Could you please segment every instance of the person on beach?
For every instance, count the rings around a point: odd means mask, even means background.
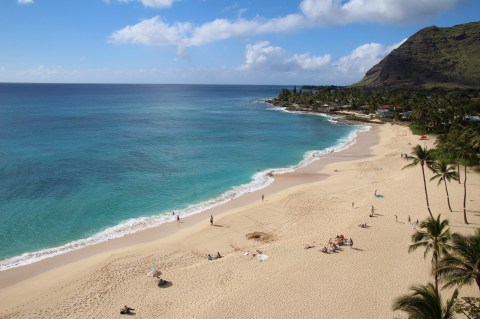
[[[408,215],[408,223],[412,222],[411,221],[410,215]]]
[[[398,222],[398,218],[396,214],[395,216],[396,222]]]
[[[213,260],[214,259],[209,253],[207,256],[208,261],[209,260]]]
[[[217,251],[216,259],[222,258],[221,254],[218,252]]]
[[[376,198],[377,194],[377,189],[375,189],[374,195]]]
[[[262,201],[264,201],[264,194],[262,194]]]
[[[354,202],[352,202],[352,208],[354,208]]]
[[[213,227],[213,215],[211,215],[210,219],[210,223]]]
[[[132,314],[132,311],[136,310],[125,305],[124,308],[121,309],[120,313],[123,314]]]
[[[353,242],[352,238],[349,239],[350,243],[350,247],[352,248],[353,246]]]
[[[371,215],[373,216],[374,215],[374,211],[375,211],[373,204],[371,207]]]
[[[177,222],[181,221],[180,220],[180,216],[178,214],[177,216]]]

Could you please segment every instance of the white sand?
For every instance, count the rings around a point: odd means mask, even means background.
[[[420,167],[400,170],[408,163],[399,155],[419,143],[424,144],[405,127],[385,125],[363,134],[353,148],[319,161],[294,173],[276,177],[275,183],[268,188],[189,219],[54,258],[28,266],[0,272],[0,318],[120,318],[119,309],[126,304],[136,309],[136,318],[401,318],[403,313],[390,310],[394,298],[408,292],[409,285],[430,282],[430,256],[424,259],[422,250],[408,254],[408,247],[413,228],[406,222],[409,214],[413,221],[429,216],[426,207]],[[448,211],[444,188],[431,181],[428,185],[432,212],[449,218],[453,231],[472,234],[480,222],[480,205],[477,198],[480,191],[480,175],[471,173],[468,177],[468,217],[471,225],[464,225],[462,212],[463,186],[455,182],[448,185],[454,213]],[[325,254],[318,250],[338,233],[354,240],[354,248],[344,247],[339,253]],[[170,285],[160,288],[145,274],[152,268],[161,269]],[[264,243],[247,240],[245,234],[259,230],[273,235],[272,241]],[[478,288],[471,286],[462,289],[462,295],[478,296]],[[270,257],[261,262],[251,256],[258,249]],[[209,262],[205,257],[219,251],[225,256]],[[375,217],[369,217],[371,204],[376,208]],[[209,215],[214,214],[215,226],[209,226]],[[356,226],[366,221],[370,228],[364,229]],[[305,244],[314,244],[315,248],[304,250]],[[384,198],[374,197],[375,188]],[[431,147],[434,141],[425,141]],[[368,145],[375,144],[368,152]],[[266,199],[261,201],[262,192]]]

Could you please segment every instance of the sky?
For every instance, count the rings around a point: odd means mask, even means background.
[[[324,85],[347,85],[360,81],[367,71],[414,33],[428,26],[446,27],[479,20],[480,0],[222,0],[0,0],[0,82],[83,83],[223,84]]]

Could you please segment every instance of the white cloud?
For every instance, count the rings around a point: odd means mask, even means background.
[[[175,0],[138,0],[138,2],[142,3],[145,7],[156,8],[171,8]],[[135,1],[136,0],[116,0],[118,2],[127,3]],[[113,0],[103,0],[105,3],[110,4]],[[21,0],[24,1],[32,1],[30,0]]]
[[[327,66],[328,66],[331,61],[331,56],[328,54],[321,56],[309,56],[311,55],[306,53],[301,55],[296,54],[287,61],[287,63],[292,64],[300,69],[304,71],[318,71],[323,70]]]
[[[135,25],[126,27],[111,34],[110,38],[110,42],[123,44],[128,43],[137,43],[160,46],[167,45],[175,45],[179,47],[179,52],[183,52],[185,48],[204,45],[216,41],[237,37],[245,37],[262,34],[277,32],[281,32],[297,28],[305,25],[305,19],[299,15],[289,15],[284,17],[275,19],[267,20],[260,18],[249,20],[239,18],[233,21],[225,19],[218,19],[208,22],[196,27],[189,23],[184,23],[166,24],[157,16],[150,19],[146,19]]]
[[[314,27],[320,25],[346,24],[360,22],[396,23],[419,20],[442,13],[464,0],[327,0],[303,0],[300,5],[301,12],[271,19],[259,17],[251,19],[244,19],[240,17],[235,20],[218,19],[196,26],[189,22],[165,23],[157,16],[113,32],[110,37],[110,43],[137,43],[160,46],[170,45],[179,47],[179,53],[184,53],[184,49],[189,47],[200,46],[217,41],[238,37],[247,37],[272,33],[285,32]],[[174,0],[136,0],[141,2],[146,6],[157,8],[171,6]],[[127,2],[132,0],[116,0]],[[33,1],[31,0],[18,0],[22,1]]]
[[[110,35],[109,41],[112,43],[122,44],[127,43],[134,43],[148,45],[166,46],[167,45],[175,45],[179,43],[191,29],[191,25],[188,23],[178,23],[171,25],[166,24],[158,17],[154,17],[154,18],[141,21],[141,22],[132,26],[127,26],[120,30],[116,31]]]
[[[320,85],[325,84],[348,85],[358,81],[364,76],[366,71],[378,62],[392,50],[402,43],[398,43],[388,46],[377,43],[364,44],[354,49],[350,54],[334,59],[328,54],[318,56],[306,53],[296,54],[288,54],[286,50],[267,41],[263,41],[247,45],[245,52],[245,62],[239,67],[216,67],[212,68],[200,67],[182,68],[173,66],[169,68],[125,69],[111,69],[107,68],[91,69],[71,69],[60,66],[53,66],[39,65],[29,69],[17,70],[6,67],[0,67],[0,82],[21,82],[27,79],[31,82],[60,82],[71,83],[90,82],[92,78],[99,83],[178,83],[243,84],[247,83],[256,84],[311,84]]]
[[[314,71],[318,71],[322,69],[330,63],[331,59],[331,55],[315,56],[311,56],[307,53],[301,54],[296,54],[292,56],[287,56],[285,50],[280,47],[273,46],[267,41],[262,41],[255,44],[250,44],[246,46],[245,57],[245,63],[239,68],[245,70],[271,70],[279,72]]]
[[[300,6],[302,13],[309,19],[318,23],[326,25],[335,24],[347,24],[357,22],[370,22],[397,23],[420,20],[428,17],[435,16],[449,9],[463,1],[464,0],[345,0],[303,0]]]
[[[174,1],[175,0],[139,0],[145,7],[158,8],[168,8],[172,6]]]
[[[269,69],[273,64],[278,64],[281,60],[285,53],[283,49],[279,47],[275,47],[270,45],[269,41],[263,41],[255,44],[249,44],[246,46],[245,57],[245,63],[240,67],[243,69],[251,69],[258,68]]]
[[[288,55],[286,51],[282,48],[277,46],[272,46],[268,41],[264,41],[247,45],[245,52],[245,62],[238,68],[244,72],[248,72],[258,74],[269,73],[271,77],[280,77],[287,74],[289,78],[300,77],[311,83],[331,83],[350,84],[360,80],[370,68],[376,64],[393,50],[402,44],[405,40],[388,46],[378,43],[370,43],[362,45],[356,48],[349,54],[335,59],[329,54],[320,55],[318,56],[307,53]]]
[[[334,62],[333,66],[336,72],[346,75],[364,75],[370,68],[376,64],[393,50],[402,44],[406,39],[398,43],[388,46],[378,43],[371,43],[362,45],[356,48],[348,55],[340,58]]]
[[[33,4],[33,0],[17,0],[18,3],[22,5],[24,5]]]

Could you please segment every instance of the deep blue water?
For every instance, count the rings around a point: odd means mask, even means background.
[[[308,151],[323,151],[346,142],[358,127],[334,123],[324,116],[282,112],[260,101],[276,96],[282,87],[275,86],[159,85],[29,84],[0,84],[0,219],[0,270],[19,264],[25,264],[52,255],[168,221],[173,209],[185,216],[238,195],[266,185],[269,180],[265,173],[272,169],[292,167],[304,160]]]

